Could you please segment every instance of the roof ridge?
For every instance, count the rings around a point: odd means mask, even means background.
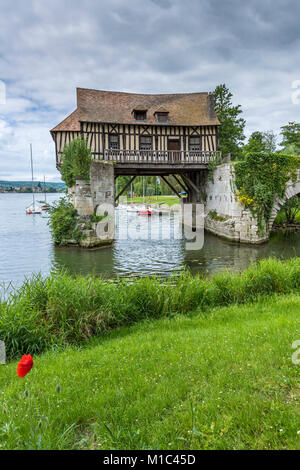
[[[112,90],[114,91],[108,90],[101,90],[97,89],[80,87],[76,87],[76,90],[91,91],[99,92],[103,93],[120,94],[124,94],[138,96],[177,96],[194,95],[198,95],[200,94],[207,95],[211,92],[191,92],[171,93],[137,93],[125,91],[118,91]]]

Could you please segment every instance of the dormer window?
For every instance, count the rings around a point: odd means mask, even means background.
[[[156,120],[157,122],[162,123],[167,123],[168,121],[168,115],[169,115],[168,111],[164,110],[165,109],[161,109],[155,112]]]
[[[134,119],[137,121],[146,121],[147,114],[147,110],[144,110],[136,109],[132,112],[134,112]]]

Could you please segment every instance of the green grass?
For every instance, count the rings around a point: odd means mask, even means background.
[[[53,273],[47,277],[36,276],[25,282],[21,288],[11,294],[7,301],[0,303],[0,338],[6,343],[8,358],[14,358],[21,354],[35,354],[52,348],[63,347],[69,344],[80,344],[94,336],[104,335],[111,330],[122,326],[131,325],[145,319],[152,319],[172,316],[177,313],[184,314],[199,308],[205,312],[215,306],[222,306],[236,303],[241,304],[251,301],[256,301],[259,297],[276,293],[286,294],[300,291],[300,258],[293,258],[284,262],[269,258],[249,267],[244,272],[222,273],[210,278],[184,273],[179,277],[162,280],[154,278],[128,279],[111,282],[95,277],[72,276],[62,272]]]
[[[146,197],[145,195],[145,198],[141,197],[136,197],[130,198],[129,197],[128,202],[140,203],[157,204],[157,203],[161,204],[165,204],[169,206],[173,206],[174,205],[179,204],[179,198],[176,196],[156,196]]]
[[[113,331],[104,338],[93,339],[89,344],[81,348],[68,346],[63,352],[48,352],[35,358],[34,367],[24,380],[16,376],[16,362],[0,367],[0,449],[300,449],[300,416],[299,411],[300,389],[300,368],[291,361],[293,341],[300,339],[300,294],[264,298],[256,303],[215,308],[206,311],[142,322],[130,328],[126,327]]]

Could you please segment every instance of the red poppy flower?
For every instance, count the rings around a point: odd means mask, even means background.
[[[29,354],[27,355],[23,355],[17,367],[17,373],[18,377],[23,378],[25,377],[28,372],[30,372],[30,371],[33,366],[33,359],[31,355]]]

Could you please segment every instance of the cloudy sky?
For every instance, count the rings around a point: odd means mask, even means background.
[[[0,0],[0,114],[0,179],[28,179],[30,175],[29,142],[33,143],[35,166],[35,179],[60,180],[55,164],[54,145],[48,131],[75,108],[75,88],[82,87],[107,90],[152,93],[212,91],[218,83],[226,83],[234,95],[234,103],[241,104],[247,123],[247,135],[254,130],[277,130],[289,121],[300,121],[300,105],[292,102],[292,83],[300,79],[300,2],[296,0],[222,0],[50,0]],[[3,82],[6,90],[6,101],[4,97]]]

